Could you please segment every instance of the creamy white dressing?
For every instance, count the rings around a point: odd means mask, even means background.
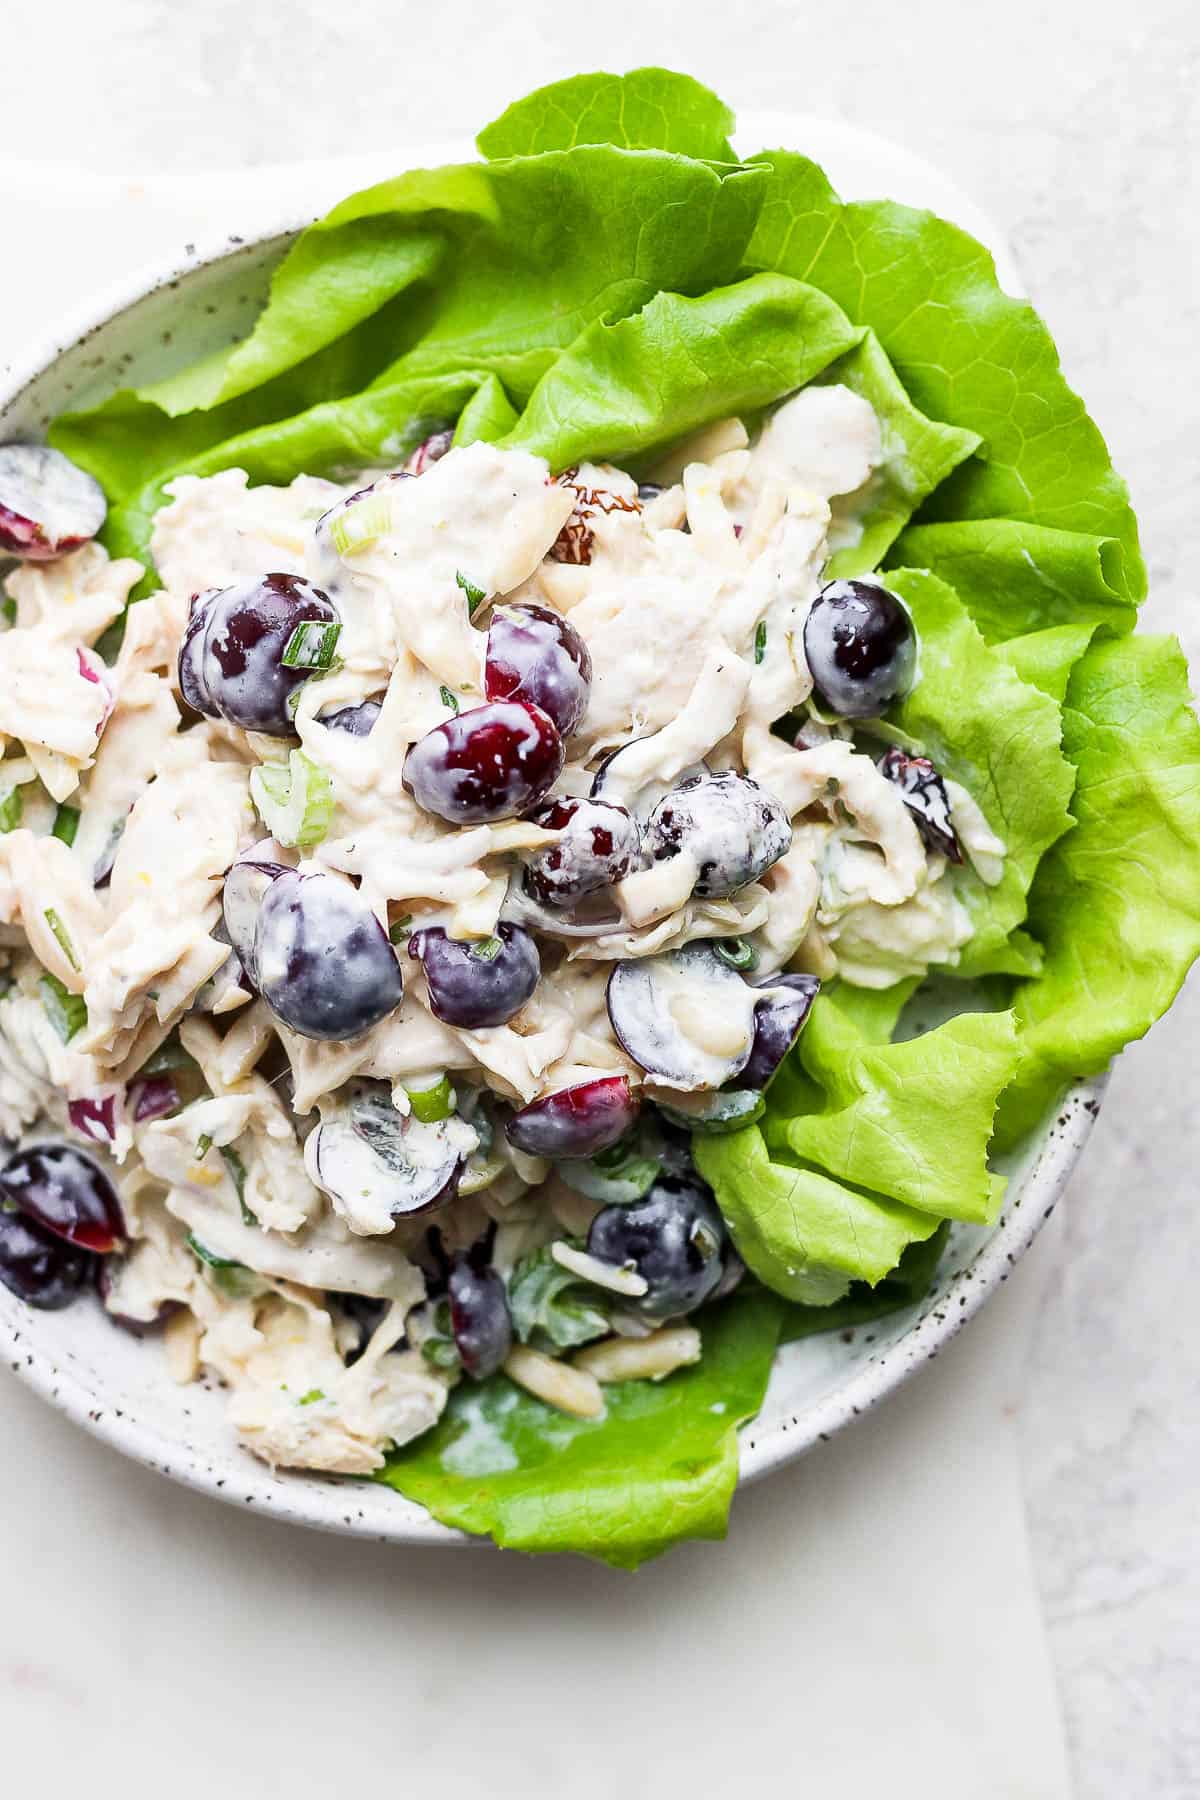
[[[664,1095],[704,1094],[747,1060],[757,991],[690,945],[745,937],[757,955],[757,980],[789,965],[878,987],[955,960],[971,933],[959,872],[926,850],[900,792],[842,732],[814,724],[793,747],[770,729],[812,693],[801,634],[832,545],[855,524],[886,456],[878,419],[862,398],[835,384],[805,390],[775,410],[754,442],[737,419],[709,426],[664,460],[652,499],[623,470],[588,463],[556,481],[540,458],[479,444],[447,454],[416,478],[385,477],[369,492],[303,476],[286,488],[251,487],[243,471],[177,479],[156,521],[152,548],[165,590],[131,609],[118,662],[106,670],[92,650],[142,572],[95,546],[7,577],[17,619],[0,644],[0,800],[20,790],[24,817],[0,837],[0,933],[14,986],[0,998],[0,1130],[17,1139],[43,1120],[68,1133],[67,1101],[111,1097],[114,1159],[133,1242],[109,1283],[112,1311],[146,1321],[173,1303],[194,1321],[174,1334],[178,1368],[210,1368],[233,1388],[232,1416],[243,1442],[269,1461],[366,1473],[440,1414],[447,1378],[399,1345],[427,1282],[411,1255],[430,1220],[404,1217],[377,1151],[345,1123],[352,1083],[390,1088],[413,1169],[437,1172],[450,1150],[468,1164],[459,1198],[435,1213],[447,1247],[468,1247],[494,1218],[498,1264],[587,1225],[596,1208],[549,1167],[458,1117],[428,1125],[414,1118],[405,1080],[430,1088],[445,1071],[464,1097],[487,1092],[512,1105],[613,1073]],[[230,954],[218,929],[224,872],[264,833],[251,801],[251,771],[286,758],[288,743],[182,713],[175,668],[193,594],[278,572],[305,575],[329,595],[341,619],[337,666],[302,687],[294,720],[302,752],[328,776],[331,810],[324,836],[301,852],[271,845],[261,854],[354,883],[379,921],[397,925],[406,996],[392,1015],[348,1043],[301,1038],[232,981],[192,1009]],[[791,820],[791,847],[756,880],[720,899],[695,894],[700,864],[686,849],[633,871],[578,918],[533,904],[521,885],[522,861],[558,835],[519,818],[458,829],[424,812],[402,786],[406,750],[456,709],[481,703],[489,607],[500,598],[568,613],[593,658],[591,697],[554,794],[586,796],[611,749],[597,792],[645,821],[661,796],[697,769],[750,775]],[[404,954],[405,931],[439,924],[455,937],[487,938],[505,918],[536,932],[543,973],[531,1000],[503,1026],[467,1031],[435,1018],[421,966]],[[170,1117],[135,1118],[126,1084],[176,1025],[206,1089]],[[970,868],[989,885],[1002,877],[1005,850],[973,795],[946,781],[953,821]],[[647,1071],[613,1027],[606,1001],[617,966],[629,999],[667,1066]],[[349,1368],[342,1352],[355,1333],[330,1292],[391,1302],[365,1354]],[[636,1298],[638,1280],[558,1241],[552,1253],[566,1270]],[[44,1003],[44,970],[88,1008],[67,1042]],[[369,737],[329,728],[330,714],[372,698],[383,705]],[[58,801],[79,811],[73,845],[50,834]]]

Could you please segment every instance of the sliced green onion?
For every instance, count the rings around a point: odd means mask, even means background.
[[[767,625],[765,621],[760,621],[756,630],[754,645],[754,663],[759,666],[764,660],[767,642]]]
[[[147,1077],[185,1070],[196,1070],[198,1066],[195,1060],[181,1045],[176,1028],[171,1032],[159,1047],[144,1063],[137,1072],[139,1076]]]
[[[394,946],[406,940],[410,932],[413,914],[405,914],[395,920],[389,928],[389,940]]]
[[[243,1225],[257,1226],[259,1222],[256,1216],[246,1204],[244,1196],[247,1174],[244,1162],[237,1150],[231,1145],[219,1146],[220,1154],[234,1183],[240,1207]]]
[[[39,986],[45,1011],[53,1027],[64,1043],[68,1043],[87,1024],[88,1014],[86,1004],[82,996],[70,993],[57,977],[47,972],[40,979]]]
[[[306,620],[300,623],[292,632],[281,658],[284,667],[327,670],[331,667],[342,628],[341,621]]]
[[[0,613],[9,626],[15,624],[17,616],[17,603],[14,597],[6,596],[0,602]]]
[[[19,785],[13,787],[0,802],[0,832],[7,833],[20,827],[23,815],[23,791]]]
[[[307,1406],[325,1400],[326,1396],[323,1391],[318,1388],[313,1388],[298,1399],[297,1404],[301,1406]]]
[[[716,941],[714,946],[720,959],[735,970],[753,970],[758,964],[758,951],[743,937],[733,937]]]
[[[245,1266],[232,1259],[223,1258],[199,1241],[192,1232],[188,1234],[185,1240],[187,1248],[206,1266],[214,1269],[225,1268],[236,1268]]]
[[[460,704],[456,695],[443,684],[439,689],[442,702],[447,707],[456,715],[460,712]]]
[[[197,1141],[195,1156],[195,1161],[202,1161],[212,1146],[213,1140],[210,1134],[204,1133]]]
[[[71,967],[78,972],[80,965],[70,936],[59,914],[53,909],[45,909],[44,914],[45,920]]]
[[[79,809],[61,803],[57,808],[51,835],[69,846],[74,844],[81,816]]]
[[[376,493],[346,506],[330,526],[330,536],[338,555],[344,558],[369,548],[391,529],[392,515],[390,500],[385,494]]]
[[[188,1249],[211,1273],[214,1284],[230,1299],[252,1298],[266,1291],[267,1284],[256,1273],[240,1262],[219,1256],[198,1240],[194,1234],[188,1233],[185,1242]]]
[[[472,583],[462,571],[456,571],[455,579],[457,585],[464,593],[468,602],[469,612],[473,612],[486,598],[486,591]]]
[[[335,805],[331,776],[326,769],[299,750],[292,750],[287,765],[263,764],[251,772],[250,787],[255,806],[271,834],[281,844],[294,847],[309,847],[324,838],[332,819]]]
[[[448,1077],[444,1073],[435,1085],[418,1089],[405,1083],[414,1117],[420,1123],[435,1123],[450,1117],[456,1109],[456,1093]]]
[[[494,961],[500,954],[503,948],[503,941],[498,936],[491,936],[471,945],[469,953],[474,959],[485,962]]]

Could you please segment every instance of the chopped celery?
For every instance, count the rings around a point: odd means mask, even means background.
[[[326,835],[335,806],[331,779],[327,770],[299,750],[292,750],[287,765],[264,764],[252,771],[250,781],[252,797],[259,813],[271,834],[282,844],[294,847],[306,847],[316,844]]]
[[[405,1083],[414,1118],[422,1123],[435,1123],[450,1117],[456,1109],[456,1093],[447,1075],[443,1074],[435,1085],[420,1088]]]

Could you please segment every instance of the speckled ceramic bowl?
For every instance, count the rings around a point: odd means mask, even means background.
[[[265,294],[271,270],[299,227],[343,192],[402,167],[469,155],[463,145],[445,144],[410,150],[405,155],[249,178],[219,242],[190,246],[177,262],[137,274],[39,344],[17,352],[5,344],[0,369],[0,440],[36,437],[59,410],[96,401],[114,388],[149,381],[247,331]],[[179,1389],[170,1382],[154,1339],[140,1341],[112,1326],[95,1304],[56,1313],[31,1312],[0,1286],[0,1359],[50,1401],[120,1451],[201,1491],[309,1526],[411,1543],[461,1544],[473,1541],[436,1523],[419,1507],[386,1488],[298,1473],[272,1473],[237,1446],[225,1417],[225,1399],[215,1384]],[[787,1346],[779,1356],[761,1414],[741,1435],[741,1479],[750,1481],[799,1456],[877,1403],[947,1343],[1003,1280],[1055,1206],[1097,1113],[1103,1082],[1080,1083],[1004,1168],[1010,1179],[1004,1213],[992,1231],[956,1226],[934,1290],[922,1304],[853,1332],[833,1333]],[[1019,292],[1018,277],[1002,239],[968,199],[938,172],[882,140],[827,121],[761,114],[744,119],[741,146],[799,145],[822,162],[847,198],[884,194],[943,212],[990,244],[1006,287]]]

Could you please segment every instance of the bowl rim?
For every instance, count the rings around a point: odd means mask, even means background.
[[[947,1281],[928,1310],[896,1342],[866,1360],[831,1392],[770,1427],[750,1421],[739,1434],[739,1486],[759,1479],[811,1449],[881,1402],[910,1375],[939,1354],[1003,1282],[1053,1210],[1095,1122],[1108,1078],[1107,1073],[1071,1084],[1061,1099],[1016,1192],[985,1242]],[[232,1505],[259,1507],[280,1518],[312,1528],[406,1544],[474,1546],[488,1542],[438,1523],[421,1507],[386,1487],[304,1471],[273,1471],[230,1441],[228,1462],[220,1463],[163,1437],[154,1427],[108,1405],[77,1369],[29,1349],[24,1311],[12,1323],[0,1316],[0,1356],[40,1396],[118,1452],[186,1486]],[[0,362],[0,414],[13,405],[68,352],[154,294],[177,285],[200,270],[291,238],[315,217],[293,194],[286,205],[259,206],[260,221],[242,233],[200,232],[181,251],[147,260],[93,294]],[[1019,292],[1019,277],[1003,237],[976,204],[936,167],[875,134],[838,122],[777,113],[747,114],[742,134],[779,129],[780,141],[821,139],[889,157],[892,170],[920,189],[929,185],[954,217],[992,248],[1005,286]],[[449,143],[422,148],[444,160],[463,147]],[[411,157],[396,156],[392,168],[415,166]]]

